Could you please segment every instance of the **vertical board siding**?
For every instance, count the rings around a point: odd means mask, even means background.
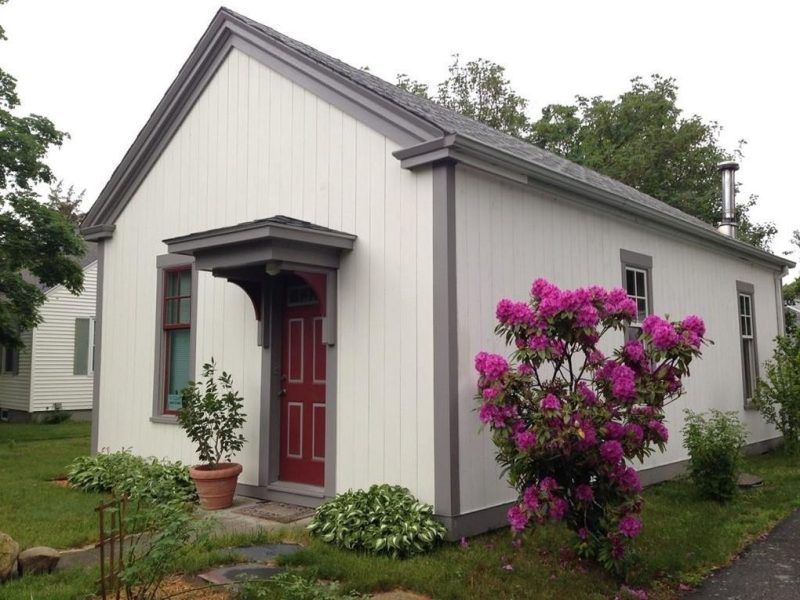
[[[84,269],[84,291],[76,297],[62,286],[57,286],[47,292],[47,300],[41,310],[42,322],[33,332],[33,366],[31,384],[31,397],[32,411],[52,410],[54,403],[61,403],[63,410],[88,410],[92,409],[93,375],[73,375],[75,318],[94,318],[96,309],[97,261]]]
[[[354,252],[344,256],[339,270],[336,490],[344,490],[384,482],[406,485],[426,501],[433,501],[431,329],[432,303],[431,243],[432,183],[429,171],[414,173],[402,169],[391,153],[399,148],[392,141],[237,50],[230,53],[120,217],[114,237],[106,243],[100,429],[100,446],[131,447],[137,452],[194,462],[191,446],[178,426],[150,423],[156,302],[155,256],[167,252],[162,239],[281,213],[358,235]],[[200,272],[197,319],[197,375],[202,362],[214,355],[220,367],[230,371],[245,400],[247,445],[238,459],[244,465],[242,483],[258,484],[258,438],[261,350],[256,341],[256,322],[250,301],[238,287]]]
[[[704,357],[692,365],[692,375],[686,382],[686,394],[666,408],[671,438],[665,453],[657,453],[644,464],[647,468],[686,459],[681,433],[683,408],[702,411],[712,408],[737,411],[748,427],[750,443],[771,438],[777,434],[755,411],[744,410],[736,287],[736,279],[754,284],[758,353],[762,362],[771,356],[773,339],[777,334],[775,286],[772,271],[631,223],[578,207],[559,197],[459,166],[456,178],[456,220],[458,297],[460,465],[462,511],[468,511],[508,501],[514,495],[500,478],[488,430],[480,433],[474,399],[476,378],[471,360],[480,349],[510,354],[493,332],[496,301],[502,298],[527,299],[531,281],[542,276],[565,288],[594,284],[621,288],[620,248],[653,256],[652,280],[654,312],[680,318],[691,313],[703,316],[715,345],[703,349]],[[622,333],[617,333],[612,343],[622,344]]]
[[[20,351],[18,372],[16,374],[10,373],[0,373],[0,408],[31,412],[31,376],[33,336],[31,332],[25,332],[22,337],[24,348]],[[73,366],[70,361],[70,373]]]

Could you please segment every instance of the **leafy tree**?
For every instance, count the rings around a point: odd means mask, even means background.
[[[397,85],[405,90],[435,101],[444,106],[516,137],[525,137],[530,122],[525,112],[527,101],[515,92],[505,74],[505,68],[489,60],[480,58],[463,63],[457,53],[448,69],[449,76],[437,86],[436,97],[430,97],[428,85],[412,79],[406,74],[398,74]]]
[[[784,305],[789,306],[800,306],[800,275],[795,280],[783,286],[783,293]],[[796,332],[800,334],[797,330],[798,326],[798,320],[795,314],[787,311],[786,316],[786,330],[787,334],[792,334]],[[800,230],[794,230],[792,238],[792,244],[796,246],[800,251]],[[784,253],[788,255],[792,254],[792,251]]]
[[[38,115],[20,116],[14,113],[20,102],[14,77],[0,68],[0,344],[9,347],[21,347],[21,332],[36,326],[40,321],[39,309],[45,300],[44,293],[24,275],[31,274],[46,286],[62,284],[75,295],[82,290],[83,273],[75,258],[83,255],[85,247],[73,225],[58,212],[43,204],[33,189],[37,184],[51,184],[54,178],[51,170],[44,161],[49,147],[60,146],[66,136],[48,118]],[[6,39],[4,29],[0,26],[0,40]]]
[[[630,89],[615,99],[578,96],[574,105],[551,104],[542,109],[542,118],[532,124],[529,140],[533,143],[634,187],[708,223],[720,223],[722,211],[719,177],[716,166],[719,162],[741,156],[741,145],[731,153],[719,144],[720,125],[713,121],[706,122],[697,115],[686,117],[677,105],[678,88],[674,79],[653,75],[649,83],[634,77]],[[773,223],[752,223],[747,214],[758,198],[752,195],[747,201],[736,205],[740,225],[739,237],[757,246],[767,247],[777,231]]]
[[[79,226],[85,214],[80,212],[79,208],[85,197],[85,189],[77,194],[72,184],[64,191],[63,181],[59,180],[54,186],[51,186],[47,201],[47,206],[58,212],[74,225]]]
[[[438,94],[431,98],[428,85],[415,80],[404,74],[398,76],[398,84],[401,88],[432,100],[495,128],[525,140],[627,184],[713,225],[718,224],[723,216],[717,163],[741,157],[744,140],[731,152],[719,143],[720,125],[713,121],[705,121],[698,116],[684,116],[677,104],[678,87],[674,79],[653,75],[648,83],[638,76],[631,81],[631,89],[614,99],[578,96],[574,104],[551,104],[544,107],[538,121],[526,117],[527,101],[514,92],[502,66],[481,58],[462,65],[457,54],[447,78],[437,86]],[[757,223],[749,219],[749,212],[759,197],[752,194],[746,201],[737,203],[738,238],[767,249],[777,230],[773,222]]]

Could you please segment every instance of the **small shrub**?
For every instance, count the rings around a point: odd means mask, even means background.
[[[384,484],[371,486],[367,491],[359,490],[342,493],[318,508],[308,529],[323,541],[351,550],[358,550],[374,554],[384,554],[397,558],[428,552],[445,536],[446,528],[432,518],[433,506],[418,501],[403,487]]]
[[[738,477],[741,465],[741,449],[746,440],[746,429],[735,413],[712,410],[708,416],[685,409],[684,444],[690,455],[689,470],[692,479],[703,497],[723,502],[731,501],[738,489]]]
[[[124,549],[119,579],[126,600],[154,600],[161,598],[160,589],[165,577],[173,572],[175,563],[183,559],[191,553],[194,545],[203,544],[209,535],[209,522],[195,519],[185,503],[170,501],[151,504],[145,504],[140,501],[126,517],[126,530],[130,532],[145,532],[132,536]]]
[[[297,573],[285,572],[263,581],[248,581],[241,585],[236,600],[271,600],[277,598],[284,600],[327,600],[360,599],[369,597],[353,592],[345,592],[337,582],[323,583],[316,581],[313,577]]]
[[[93,456],[82,456],[75,459],[68,468],[67,477],[69,484],[74,488],[90,492],[113,493],[119,496],[124,494],[135,500],[139,499],[155,503],[175,501],[184,502],[193,502],[196,497],[195,487],[189,475],[188,467],[179,462],[172,462],[151,457],[145,458],[134,455],[128,450],[116,452],[101,452]]]
[[[246,440],[239,432],[244,425],[246,416],[242,411],[244,401],[233,388],[232,376],[224,371],[216,377],[216,365],[213,358],[203,366],[204,385],[192,381],[181,391],[182,407],[178,414],[178,421],[196,447],[198,456],[201,462],[209,466],[219,464],[222,460],[229,461],[234,454],[241,451]]]
[[[754,406],[759,409],[766,421],[777,427],[783,436],[787,450],[796,453],[800,452],[800,329],[791,335],[776,337],[776,346],[772,359],[765,364],[766,377],[758,381],[753,400]]]
[[[48,410],[41,418],[41,422],[44,424],[59,424],[70,420],[72,416],[70,412],[63,410],[63,405],[57,402],[52,404],[52,411]]]

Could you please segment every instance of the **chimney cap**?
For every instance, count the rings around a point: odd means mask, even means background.
[[[735,171],[739,170],[739,166],[738,162],[734,161],[723,161],[718,164],[717,167],[719,171],[723,171],[730,170]]]

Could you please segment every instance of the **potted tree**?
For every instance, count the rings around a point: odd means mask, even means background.
[[[234,389],[231,375],[223,371],[221,375],[216,375],[216,365],[213,359],[202,366],[205,383],[191,382],[181,391],[182,407],[178,413],[178,421],[196,447],[199,460],[203,463],[190,468],[190,474],[196,485],[201,507],[208,509],[218,509],[231,507],[238,477],[242,470],[241,464],[230,462],[232,456],[241,450],[246,440],[240,432],[244,424],[246,415],[242,412],[243,400]]]

